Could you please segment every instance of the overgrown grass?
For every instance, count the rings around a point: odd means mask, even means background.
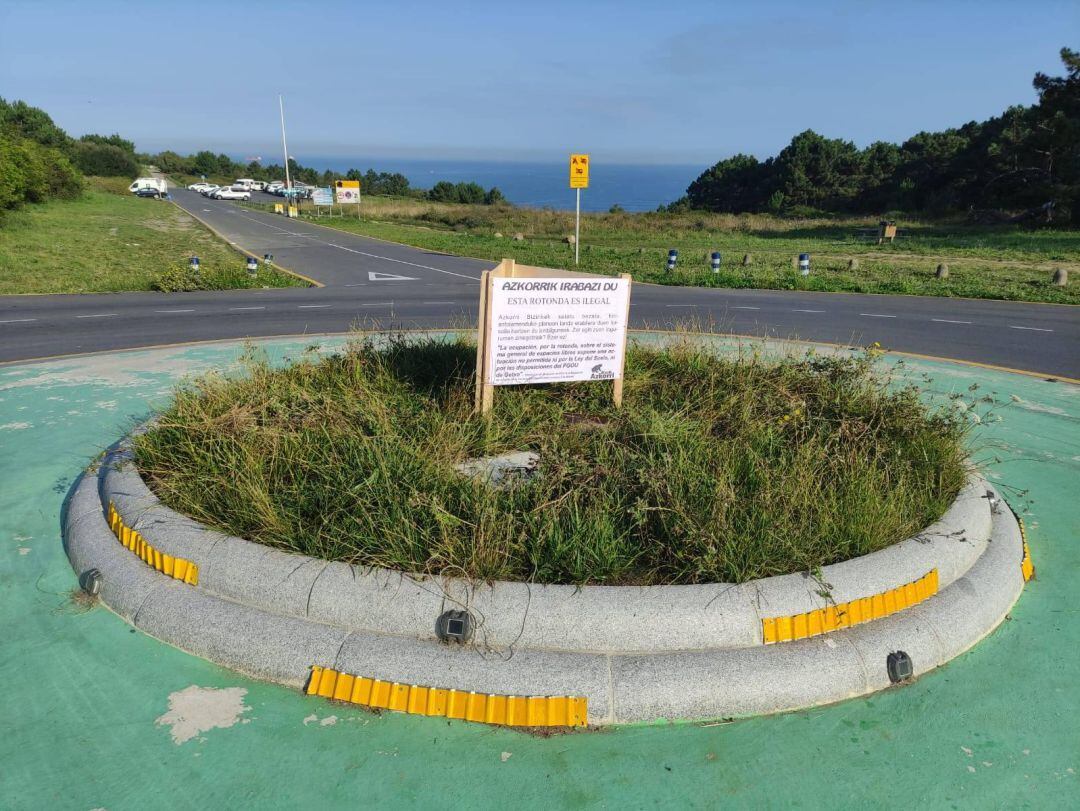
[[[1027,230],[1014,226],[978,226],[962,223],[900,222],[902,237],[893,244],[878,245],[860,232],[877,230],[875,221],[865,218],[793,220],[761,215],[628,213],[583,215],[581,269],[601,273],[631,273],[636,280],[664,284],[954,296],[1079,304],[1080,285],[1057,287],[1050,282],[1054,267],[1065,267],[1080,275],[1080,231],[1049,229]],[[447,205],[403,199],[365,197],[363,221],[353,217],[313,219],[334,228],[444,252],[494,260],[509,257],[526,264],[573,269],[573,248],[560,240],[573,232],[573,213],[502,206]],[[811,253],[813,273],[805,280],[791,266],[792,258],[803,251]],[[715,249],[723,254],[721,274],[711,274],[706,256]],[[666,274],[666,255],[670,247],[681,251],[677,272]],[[949,279],[934,278],[938,263],[949,265]],[[510,241],[513,233],[523,233],[525,242]],[[750,265],[741,264],[745,254],[750,254]]]
[[[128,181],[116,178],[88,178],[89,188],[80,199],[29,206],[8,216],[0,226],[0,294],[23,293],[75,293],[150,290],[161,273],[187,261],[192,254],[199,255],[206,275],[229,280],[229,286],[306,286],[306,282],[277,270],[262,271],[255,281],[248,278],[244,269],[245,258],[180,209],[168,202],[133,197],[127,190]]]
[[[286,368],[276,370],[252,351],[240,376],[212,374],[181,388],[154,428],[136,440],[137,463],[164,503],[214,527],[265,544],[325,558],[413,571],[556,583],[654,584],[736,581],[811,569],[880,549],[914,533],[938,518],[957,493],[965,477],[964,421],[957,410],[928,412],[914,388],[893,389],[872,371],[872,359],[721,357],[689,341],[662,348],[630,347],[623,410],[612,409],[608,385],[577,384],[499,389],[489,420],[472,416],[475,347],[462,339],[393,339],[383,344],[358,339],[333,357],[306,356]],[[528,449],[541,457],[536,474],[497,488],[462,476],[454,466],[469,459]]]

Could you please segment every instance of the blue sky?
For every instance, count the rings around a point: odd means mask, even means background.
[[[708,163],[742,150],[765,158],[806,127],[863,145],[981,119],[1035,99],[1030,80],[1037,69],[1060,75],[1059,47],[1080,47],[1080,2],[658,2],[336,2],[112,2],[0,1],[0,95],[43,107],[72,134],[120,131],[144,150],[209,148],[239,155],[275,157],[279,151],[277,93],[284,93],[291,152],[296,156],[380,156],[562,161],[569,151],[591,151],[597,161]]]

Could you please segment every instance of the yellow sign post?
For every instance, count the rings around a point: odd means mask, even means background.
[[[589,187],[589,170],[590,158],[588,154],[571,154],[569,165],[569,180],[570,188],[576,190],[575,248],[575,266],[579,260],[580,226],[580,213],[581,189]]]

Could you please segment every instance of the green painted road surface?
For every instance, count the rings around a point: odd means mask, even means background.
[[[750,807],[1077,807],[1080,803],[1080,395],[1080,387],[952,364],[906,360],[900,372],[928,385],[932,398],[967,392],[972,383],[1003,404],[980,426],[973,450],[982,459],[994,459],[988,474],[1026,518],[1037,573],[1007,621],[972,651],[909,686],[829,707],[730,723],[641,726],[540,738],[505,729],[393,714],[376,715],[240,676],[139,634],[101,606],[88,607],[71,598],[76,582],[63,552],[59,526],[61,503],[76,476],[99,452],[166,398],[169,390],[183,376],[232,363],[242,349],[235,343],[94,356],[0,368],[0,685],[0,808],[95,809],[337,807],[543,808]],[[275,356],[300,352],[303,342],[264,343]]]

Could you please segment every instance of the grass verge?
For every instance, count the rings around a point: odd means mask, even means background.
[[[583,215],[580,270],[609,274],[628,272],[638,281],[682,285],[928,295],[1080,304],[1080,285],[1057,287],[1050,282],[1054,267],[1064,267],[1080,274],[1080,232],[1057,229],[1026,230],[1013,226],[976,226],[960,224],[901,223],[903,237],[896,242],[878,246],[861,233],[875,224],[867,219],[790,220],[760,215],[621,213]],[[573,247],[561,242],[563,236],[574,232],[572,213],[499,206],[450,205],[368,197],[364,202],[365,218],[310,218],[333,228],[443,252],[494,260],[510,257],[524,264],[573,269]],[[792,266],[791,259],[800,252],[811,253],[813,273],[803,279]],[[723,256],[720,274],[712,274],[706,255],[717,249]],[[670,247],[681,251],[677,271],[666,273],[666,259]],[[947,280],[934,277],[938,263],[950,267]],[[523,233],[525,241],[511,241],[513,233]]]
[[[200,256],[204,287],[170,287],[164,289],[222,289],[226,288],[308,286],[305,282],[275,269],[260,269],[259,276],[249,279],[244,268],[244,257],[184,212],[167,202],[137,198],[127,192],[126,180],[89,178],[87,192],[78,200],[49,202],[10,213],[0,225],[0,294],[33,293],[85,293],[162,289],[157,283],[164,276],[174,279],[192,254]]]
[[[253,350],[240,376],[209,375],[181,388],[154,428],[136,440],[138,465],[164,503],[209,525],[260,543],[329,559],[422,572],[553,583],[657,584],[738,581],[815,568],[881,549],[916,532],[940,516],[964,482],[966,421],[959,410],[928,411],[913,387],[895,389],[872,371],[872,357],[765,360],[756,356],[720,357],[689,341],[663,348],[630,348],[623,410],[613,410],[606,385],[576,384],[501,389],[489,420],[471,415],[475,348],[464,340],[404,339],[357,340],[333,357],[306,356],[284,369],[274,369]],[[494,488],[459,474],[454,465],[470,459],[519,450],[535,450],[541,459],[534,475]]]

